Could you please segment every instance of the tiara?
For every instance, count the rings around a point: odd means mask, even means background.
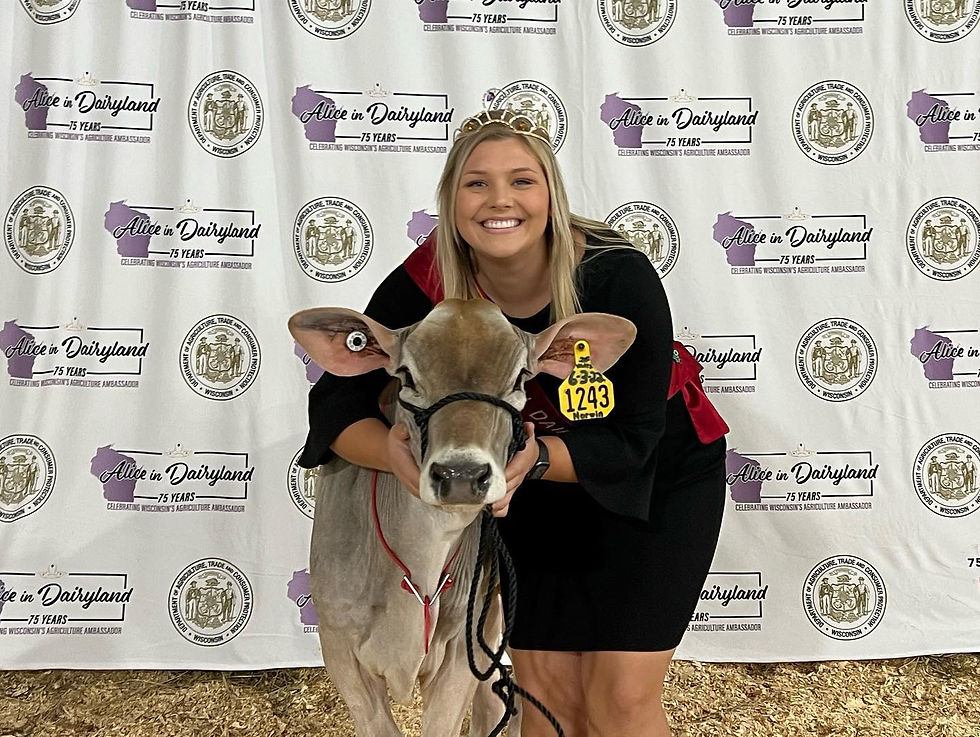
[[[506,108],[501,109],[483,110],[473,116],[466,118],[454,134],[454,142],[460,138],[476,132],[487,125],[494,124],[502,125],[519,134],[536,138],[551,147],[550,135],[547,129],[539,125],[526,115]]]

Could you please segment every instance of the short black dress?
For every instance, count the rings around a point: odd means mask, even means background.
[[[667,400],[672,358],[672,329],[667,299],[657,273],[643,253],[627,248],[587,250],[575,276],[583,311],[607,312],[629,318],[637,327],[637,340],[606,374],[615,387],[616,407],[606,419],[575,422],[561,436],[569,451],[580,482],[573,484],[542,481],[526,481],[513,497],[508,516],[497,520],[517,571],[517,609],[510,646],[521,649],[567,651],[663,651],[678,645],[694,610],[715,551],[725,502],[724,438],[705,445],[698,438],[680,393]],[[382,417],[376,401],[389,376],[381,370],[359,377],[337,377],[326,373],[310,392],[310,431],[299,465],[309,468],[326,462],[333,455],[328,447],[344,428],[364,417]],[[390,328],[405,327],[423,318],[433,305],[401,265],[378,288],[364,313]],[[534,334],[549,327],[548,308],[533,316],[509,321]],[[541,374],[540,384],[557,407],[558,379]]]

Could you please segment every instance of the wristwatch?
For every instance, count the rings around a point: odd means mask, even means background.
[[[548,449],[546,445],[540,438],[535,438],[539,451],[537,460],[525,476],[525,480],[537,480],[542,478],[550,467],[550,459]]]

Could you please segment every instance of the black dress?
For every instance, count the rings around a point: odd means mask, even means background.
[[[518,588],[517,615],[510,645],[522,649],[573,651],[617,650],[656,651],[672,649],[679,643],[694,610],[716,546],[724,504],[724,438],[706,445],[699,442],[680,393],[667,401],[672,355],[672,328],[666,296],[655,270],[643,253],[629,249],[588,250],[575,275],[583,311],[607,312],[629,318],[637,327],[637,341],[606,374],[615,387],[616,407],[606,419],[576,422],[563,436],[579,480],[576,484],[529,480],[514,495],[508,516],[499,520],[501,532],[515,562]],[[312,468],[333,456],[329,446],[344,428],[363,417],[382,417],[376,400],[389,377],[381,370],[359,377],[337,377],[326,373],[310,392],[310,432],[299,465]],[[433,305],[401,265],[378,287],[365,313],[390,328],[405,327],[423,318]],[[548,308],[531,317],[509,321],[532,334],[543,331],[550,322]],[[560,380],[541,374],[539,381],[556,406]]]

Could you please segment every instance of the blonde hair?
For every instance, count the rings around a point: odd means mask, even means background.
[[[477,146],[484,142],[509,139],[519,140],[538,161],[546,177],[550,199],[550,218],[545,233],[552,300],[551,319],[557,320],[582,311],[574,278],[578,259],[576,251],[575,232],[581,232],[586,238],[585,248],[597,248],[589,240],[598,241],[601,246],[633,247],[631,243],[604,223],[570,213],[566,192],[557,161],[550,146],[538,138],[519,134],[503,124],[494,123],[484,125],[472,133],[461,136],[450,150],[437,190],[439,219],[436,231],[436,262],[442,281],[445,298],[475,299],[481,296],[475,277],[475,265],[469,245],[463,241],[455,225],[455,201],[460,182],[463,166]]]

